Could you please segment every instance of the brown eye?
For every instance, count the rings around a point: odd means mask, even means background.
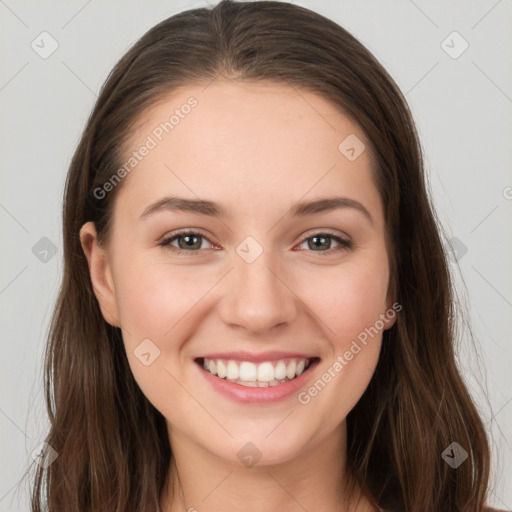
[[[159,243],[160,247],[165,247],[179,254],[191,253],[195,253],[205,248],[203,245],[203,241],[205,240],[211,243],[205,236],[200,233],[191,231],[187,232],[181,232],[166,238]],[[177,246],[171,244],[177,240]]]
[[[304,239],[301,245],[307,243],[307,249],[312,251],[317,252],[323,253],[349,249],[352,247],[352,243],[348,240],[346,240],[338,236],[328,233],[317,233],[305,239]],[[332,247],[332,243],[333,240],[339,245],[335,247]]]

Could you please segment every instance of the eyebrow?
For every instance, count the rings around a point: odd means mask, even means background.
[[[174,196],[167,196],[148,206],[140,216],[141,220],[157,213],[166,211],[189,212],[212,217],[223,218],[229,217],[227,210],[220,205],[212,201],[197,199],[191,199]],[[345,197],[330,197],[309,201],[299,202],[293,205],[290,210],[291,217],[303,217],[341,209],[351,208],[361,212],[373,225],[373,219],[369,211],[358,201]]]

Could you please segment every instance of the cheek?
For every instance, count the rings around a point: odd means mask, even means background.
[[[361,397],[370,381],[378,361],[381,347],[382,332],[385,326],[382,320],[387,308],[386,302],[389,276],[386,257],[378,258],[360,259],[352,265],[347,265],[342,272],[338,269],[332,276],[321,280],[319,292],[309,298],[309,303],[315,312],[322,320],[323,330],[321,335],[326,337],[331,351],[322,363],[322,371],[323,383],[329,388],[315,406],[326,401],[339,404],[338,414],[326,420],[329,425],[333,421],[342,419]],[[310,398],[323,390],[323,384],[319,383],[311,392]]]
[[[189,268],[146,261],[142,259],[131,258],[122,262],[118,265],[118,278],[116,282],[116,293],[120,315],[123,325],[128,332],[133,332],[148,338],[161,339],[186,317],[187,313],[197,304],[207,291],[215,282],[211,270],[202,272],[199,267]]]
[[[201,300],[217,280],[210,269],[202,271],[197,267],[187,267],[159,263],[133,254],[130,258],[118,258],[116,268],[116,294],[120,316],[123,328],[123,338],[127,356],[134,378],[150,402],[168,418],[175,418],[175,411],[169,409],[169,396],[173,396],[173,405],[178,407],[180,413],[191,407],[190,401],[183,392],[179,383],[183,380],[180,360],[184,355],[181,350],[183,346],[192,335],[198,319],[197,314],[201,312]],[[143,354],[149,354],[145,359]]]
[[[359,261],[342,269],[336,269],[330,274],[319,274],[315,280],[315,291],[308,294],[308,304],[315,313],[322,319],[325,331],[333,343],[341,348],[365,329],[374,326],[386,309],[386,302],[388,287],[388,276],[387,261],[384,257],[381,262],[369,262]]]
[[[384,263],[366,265],[361,262],[356,266],[322,281],[322,291],[310,299],[316,314],[322,318],[324,327],[322,335],[327,337],[330,351],[321,363],[316,380],[311,382],[311,386],[301,391],[297,400],[304,408],[304,414],[317,419],[322,426],[319,435],[335,428],[347,415],[357,403],[367,388],[377,365],[381,348],[383,324],[382,316],[386,314],[386,303],[388,280],[387,261],[383,258]]]

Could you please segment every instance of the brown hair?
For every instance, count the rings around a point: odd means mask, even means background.
[[[439,230],[426,190],[420,143],[407,103],[393,80],[363,45],[336,23],[303,7],[274,1],[242,2],[223,0],[214,9],[193,9],[170,17],[147,32],[119,61],[104,84],[72,160],[66,182],[63,212],[64,276],[50,329],[45,362],[45,393],[51,428],[45,440],[59,455],[46,469],[38,467],[32,497],[32,512],[40,512],[45,504],[53,512],[118,511],[157,511],[172,457],[164,416],[150,404],[134,380],[125,353],[120,329],[105,322],[92,288],[87,262],[79,241],[79,230],[85,222],[93,221],[102,240],[107,241],[114,201],[122,183],[104,198],[98,199],[92,191],[105,183],[121,165],[124,146],[134,125],[146,109],[177,87],[208,82],[222,76],[240,80],[270,80],[319,94],[352,118],[367,135],[375,161],[374,178],[384,204],[391,263],[391,287],[403,309],[392,328],[384,332],[379,362],[367,390],[348,416],[348,458],[351,475],[377,508],[411,512],[438,511],[481,512],[486,498],[489,473],[489,449],[484,427],[456,366],[453,291]],[[440,454],[455,440],[468,452],[468,458],[456,471],[443,461]]]

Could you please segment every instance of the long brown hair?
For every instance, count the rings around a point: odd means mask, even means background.
[[[391,287],[403,309],[392,328],[384,332],[380,358],[369,387],[347,418],[349,467],[353,478],[377,508],[411,512],[438,511],[481,512],[486,499],[489,473],[489,448],[483,423],[456,366],[453,289],[438,225],[426,189],[420,143],[407,103],[393,80],[366,48],[338,24],[303,7],[274,1],[240,2],[224,0],[212,9],[194,9],[172,16],[148,31],[119,61],[104,84],[72,160],[67,178],[63,209],[64,275],[50,328],[45,361],[45,396],[51,427],[45,440],[59,455],[47,468],[37,467],[32,497],[32,511],[72,512],[99,511],[157,511],[172,457],[164,416],[150,404],[134,380],[126,356],[120,329],[105,322],[92,288],[87,261],[80,245],[79,232],[84,222],[93,221],[102,240],[107,241],[114,201],[122,183],[101,199],[93,191],[106,182],[122,164],[124,146],[133,127],[144,112],[176,87],[209,82],[221,76],[243,80],[280,82],[321,95],[358,123],[369,139],[374,159],[373,175],[384,205],[391,264]],[[440,455],[454,441],[468,453],[468,459],[455,470]]]

